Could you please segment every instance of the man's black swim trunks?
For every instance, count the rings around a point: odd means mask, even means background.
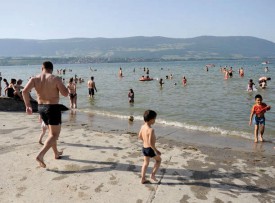
[[[62,105],[58,104],[39,104],[38,107],[38,111],[42,119],[46,125],[60,125],[62,123],[61,120],[61,109]]]

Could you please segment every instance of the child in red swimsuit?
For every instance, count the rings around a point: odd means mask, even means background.
[[[250,119],[249,125],[251,126],[253,117],[254,115],[254,122],[255,126],[254,131],[254,142],[257,143],[258,141],[258,137],[259,125],[260,127],[260,141],[263,142],[263,136],[265,128],[265,120],[264,113],[272,108],[270,107],[272,106],[267,106],[266,104],[262,102],[262,96],[258,94],[258,95],[255,96],[255,103],[253,106],[251,110]]]

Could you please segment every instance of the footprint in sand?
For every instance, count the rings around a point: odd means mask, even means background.
[[[24,181],[28,178],[25,176],[21,178],[20,181]]]
[[[95,187],[95,192],[97,193],[101,192],[101,190],[104,185],[102,182],[96,189]]]
[[[80,189],[82,190],[86,190],[90,188],[91,187],[85,186],[81,186]]]
[[[67,178],[69,176],[63,175],[56,177],[51,180],[61,180]]]
[[[17,188],[18,194],[17,192],[16,197],[18,197],[18,198],[24,195],[22,195],[22,194],[27,188],[23,186],[24,187],[21,187]]]

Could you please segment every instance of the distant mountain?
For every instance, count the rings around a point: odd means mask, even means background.
[[[229,58],[233,59],[246,58],[253,58],[257,57],[264,58],[275,58],[275,43],[260,38],[240,36],[228,37],[202,36],[201,37],[189,38],[176,38],[154,37],[139,37],[117,38],[76,38],[66,39],[44,40],[9,39],[0,39],[0,57],[55,57],[59,58],[66,57],[82,57],[105,58],[109,60],[120,58],[133,58],[154,59],[175,60],[198,59],[209,59],[213,58],[218,59]]]

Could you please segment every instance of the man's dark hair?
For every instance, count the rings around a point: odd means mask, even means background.
[[[94,77],[92,75],[91,80],[94,80]]]
[[[53,70],[53,66],[52,62],[48,61],[44,61],[46,62],[43,62],[43,65],[46,70],[51,70],[52,71]]]
[[[151,120],[156,118],[157,117],[157,113],[155,111],[151,110],[148,110],[144,112],[144,116],[142,117],[144,117],[144,121],[147,122]]]

